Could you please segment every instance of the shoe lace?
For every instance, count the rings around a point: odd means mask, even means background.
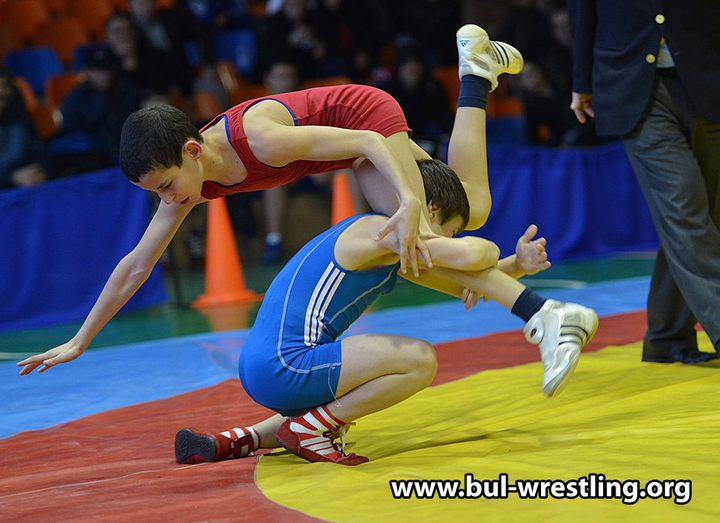
[[[356,422],[349,422],[342,426],[335,429],[335,430],[326,432],[324,435],[330,439],[333,446],[339,452],[345,457],[346,439],[346,435],[350,428],[352,426],[356,425]],[[336,441],[336,440],[340,438],[341,444],[339,447]]]

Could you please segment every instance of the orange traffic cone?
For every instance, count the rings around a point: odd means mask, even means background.
[[[352,194],[349,182],[348,175],[344,173],[336,173],[333,177],[332,210],[331,217],[332,226],[347,218],[357,214],[353,201]]]
[[[192,303],[193,307],[198,308],[256,302],[260,301],[262,297],[251,290],[247,289],[237,248],[226,204],[224,198],[210,200],[208,206],[206,255],[205,293],[199,297]]]

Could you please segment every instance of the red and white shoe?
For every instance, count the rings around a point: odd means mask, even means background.
[[[522,70],[524,63],[521,53],[515,48],[507,43],[490,40],[485,29],[473,24],[466,24],[459,29],[456,34],[456,39],[459,61],[459,74],[460,78],[468,74],[474,75],[487,79],[491,84],[491,91],[497,87],[497,77],[502,74],[517,74]]]
[[[328,423],[321,415],[315,415],[312,423],[306,419],[307,415],[288,419],[279,427],[276,438],[288,450],[294,454],[310,462],[331,462],[351,466],[358,465],[369,461],[367,457],[357,455],[353,453],[346,455],[335,439],[339,426]],[[317,412],[314,408],[310,413]]]
[[[251,427],[246,428],[234,428],[228,431],[212,434],[196,432],[189,428],[185,428],[177,432],[175,439],[175,455],[177,463],[186,464],[193,464],[207,462],[213,462],[249,456],[259,448],[260,440],[256,432]]]

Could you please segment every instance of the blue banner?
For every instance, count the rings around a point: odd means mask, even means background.
[[[114,168],[89,174],[52,181],[34,188],[0,191],[0,221],[3,230],[0,252],[0,330],[12,330],[83,319],[88,313],[117,262],[135,246],[150,220],[151,202],[149,195],[128,182],[119,169]],[[140,308],[165,302],[167,297],[160,272],[157,268],[124,310]]]
[[[541,235],[547,238],[550,261],[586,259],[633,251],[655,250],[659,242],[648,210],[621,143],[612,143],[592,148],[554,149],[538,147],[490,146],[488,152],[489,176],[493,203],[488,223],[476,233],[497,243],[505,256],[513,253],[517,240],[531,222],[537,224]]]

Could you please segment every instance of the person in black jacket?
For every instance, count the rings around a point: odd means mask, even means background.
[[[579,121],[585,122],[588,115],[594,117],[597,134],[622,137],[629,159],[646,199],[660,239],[648,300],[648,327],[643,346],[643,361],[696,363],[717,357],[720,346],[720,187],[720,109],[716,99],[720,89],[720,4],[714,0],[688,0],[684,1],[568,0],[573,38],[573,90],[571,107]],[[699,352],[694,326],[698,322],[704,327],[717,353]]]

